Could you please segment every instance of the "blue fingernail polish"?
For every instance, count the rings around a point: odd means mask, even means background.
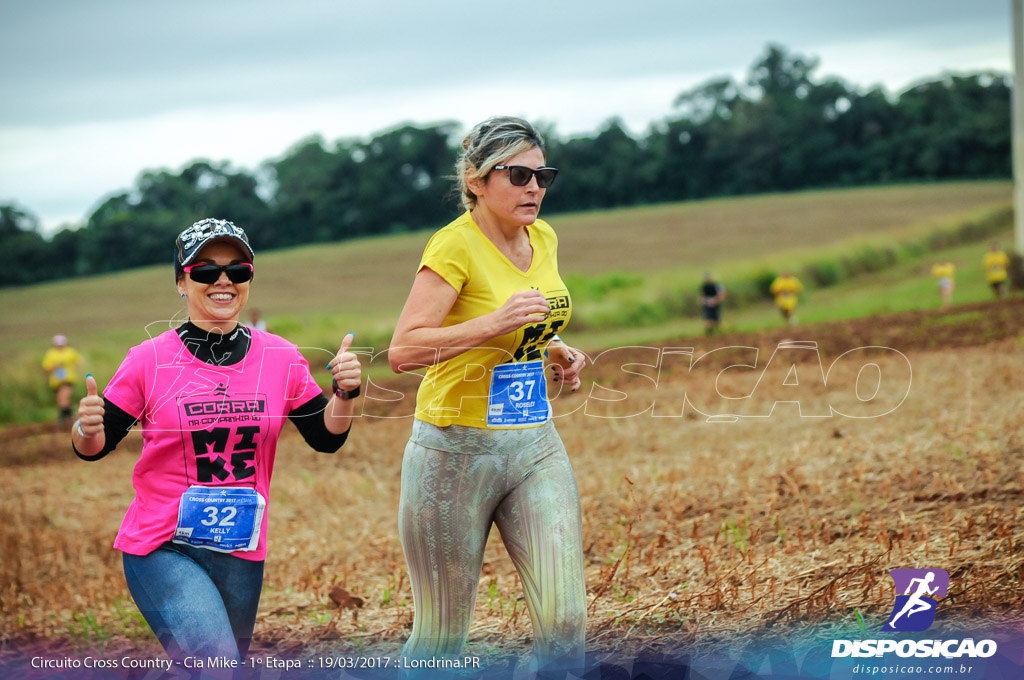
[[[330,370],[331,367],[329,363],[326,367],[326,369]]]

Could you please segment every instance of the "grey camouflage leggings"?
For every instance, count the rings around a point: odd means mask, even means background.
[[[412,434],[403,458],[399,530],[413,590],[415,613],[413,631],[402,652],[408,658],[452,657],[459,656],[469,634],[485,546],[492,522],[496,524],[522,582],[534,632],[533,659],[542,668],[583,668],[586,615],[586,594],[583,569],[582,532],[578,491],[568,456],[553,423],[519,430],[491,430],[453,425],[442,428],[415,419]]]

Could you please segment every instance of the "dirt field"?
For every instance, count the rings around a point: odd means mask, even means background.
[[[712,352],[689,369],[679,355],[639,347],[599,356],[582,394],[556,399],[559,430],[573,459],[582,498],[589,600],[588,648],[648,653],[765,633],[765,628],[812,626],[849,630],[878,629],[893,604],[892,567],[944,568],[951,574],[950,594],[940,604],[943,621],[995,621],[1024,632],[1024,300],[792,329],[766,334],[680,340],[674,347],[694,346],[694,357],[728,346],[761,348],[755,363],[743,348]],[[405,402],[357,423],[349,443],[335,457],[312,453],[291,428],[282,437],[273,488],[269,556],[256,636],[256,651],[297,654],[345,650],[397,652],[411,625],[412,605],[396,521],[402,451],[410,428]],[[34,426],[7,430],[0,439],[0,465],[7,480],[0,503],[0,657],[26,649],[151,649],[155,644],[128,596],[113,539],[131,495],[130,475],[141,439],[134,433],[108,459],[90,464],[73,459],[65,434]],[[494,531],[485,560],[469,648],[477,654],[525,653],[532,632],[514,569]],[[846,351],[871,344],[890,348],[855,352],[835,361]]]

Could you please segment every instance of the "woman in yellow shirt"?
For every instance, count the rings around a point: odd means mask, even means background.
[[[544,141],[532,125],[516,117],[494,117],[475,126],[466,138],[455,170],[466,212],[430,238],[390,346],[389,361],[396,372],[428,367],[419,389],[413,430],[403,458],[399,529],[412,584],[415,608],[413,629],[402,654],[411,659],[460,656],[470,628],[486,540],[494,522],[520,575],[534,631],[533,665],[537,670],[583,672],[586,611],[579,495],[568,455],[555,429],[546,392],[544,354],[560,357],[548,370],[564,385],[577,389],[585,357],[557,339],[571,317],[571,300],[557,269],[557,238],[551,226],[537,218],[542,201],[558,171],[546,165]]]
[[[53,337],[52,347],[48,349],[43,358],[42,367],[49,375],[49,386],[55,393],[58,410],[58,425],[66,425],[71,423],[71,399],[76,379],[76,369],[82,358],[74,349],[69,347],[67,337],[62,334],[58,334]]]
[[[991,287],[996,298],[1004,298],[1006,289],[1005,284],[1008,277],[1007,270],[1009,263],[1009,259],[1005,252],[1000,250],[998,243],[992,243],[989,252],[984,255],[983,262],[983,266],[986,272],[986,277],[987,281]]]
[[[932,267],[932,275],[937,279],[940,295],[942,308],[948,308],[951,304],[952,296],[955,285],[955,266],[952,262],[946,261],[947,262],[937,263]]]
[[[793,314],[798,302],[798,295],[803,289],[802,283],[788,271],[784,271],[781,276],[777,277],[770,286],[770,292],[775,296],[775,303],[787,325],[792,325],[796,322]]]

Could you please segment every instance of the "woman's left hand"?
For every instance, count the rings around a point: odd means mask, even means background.
[[[586,356],[580,351],[563,344],[557,344],[552,343],[549,347],[549,357],[556,379],[561,381],[568,385],[573,392],[577,391],[581,384],[580,373],[586,364]]]
[[[354,334],[350,333],[345,336],[335,357],[329,362],[328,367],[336,384],[345,391],[352,391],[362,385],[361,367],[358,357],[355,353],[348,351],[354,339]]]

